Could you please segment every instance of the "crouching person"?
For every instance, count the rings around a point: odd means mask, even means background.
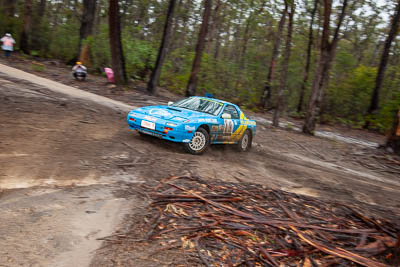
[[[76,64],[72,69],[74,78],[77,80],[85,80],[85,79],[87,75],[87,68],[80,62],[76,62]]]

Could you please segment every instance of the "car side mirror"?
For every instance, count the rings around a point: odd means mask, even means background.
[[[170,101],[168,102],[168,106],[170,106],[175,102]]]
[[[223,119],[231,119],[231,115],[227,113],[223,113],[221,117]]]

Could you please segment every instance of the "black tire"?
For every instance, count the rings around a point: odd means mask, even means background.
[[[251,149],[252,145],[252,135],[250,130],[246,130],[243,134],[241,138],[237,144],[237,149],[241,152],[249,151]]]
[[[205,152],[208,146],[209,146],[210,140],[208,132],[203,128],[198,128],[198,129],[194,134],[192,139],[190,143],[185,143],[184,145],[186,152],[196,155],[199,155]]]

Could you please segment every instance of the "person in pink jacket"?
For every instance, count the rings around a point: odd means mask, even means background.
[[[2,49],[4,52],[6,58],[8,58],[13,50],[13,47],[15,43],[15,41],[12,37],[11,34],[7,33],[6,34],[6,35],[0,39],[0,40],[2,43]]]

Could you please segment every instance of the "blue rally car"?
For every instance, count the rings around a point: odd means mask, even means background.
[[[174,103],[170,102],[167,106],[147,106],[132,110],[127,117],[127,121],[130,129],[139,131],[140,134],[147,134],[175,142],[180,142],[184,143],[186,151],[193,154],[200,154],[204,152],[209,144],[237,144],[239,151],[246,151],[250,149],[252,144],[252,140],[256,133],[256,121],[247,119],[238,106],[228,102],[211,98],[197,96],[186,98]]]

